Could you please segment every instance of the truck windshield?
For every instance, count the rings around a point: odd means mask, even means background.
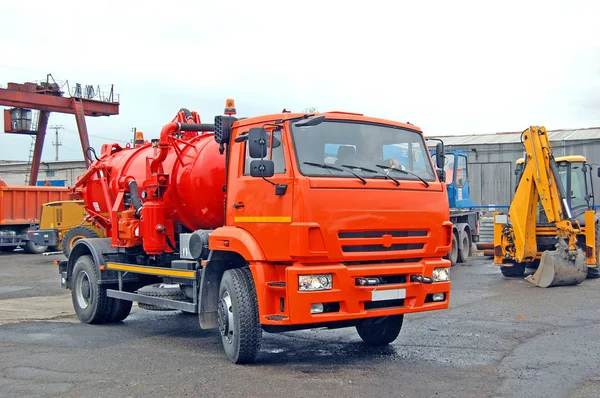
[[[344,167],[357,167],[353,170],[365,178],[384,178],[386,176],[363,169],[382,170],[378,166],[384,165],[401,169],[416,174],[416,176],[408,173],[394,173],[396,179],[415,180],[422,179],[435,182],[435,177],[427,148],[421,133],[393,126],[386,125],[341,121],[325,121],[315,126],[297,127],[292,123],[292,135],[299,167],[301,174],[309,176],[330,176],[354,178]],[[323,167],[318,165],[327,165],[336,167]]]

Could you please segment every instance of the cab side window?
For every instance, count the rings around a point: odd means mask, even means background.
[[[464,186],[468,180],[467,179],[467,160],[466,156],[457,156],[458,165],[457,168],[456,177],[455,175],[456,181],[456,185],[460,188]]]
[[[267,154],[266,159],[272,160],[274,163],[275,174],[286,174],[286,166],[284,157],[283,142],[282,137],[281,130],[277,130],[269,132],[269,143],[271,134],[273,134],[273,141],[274,147],[271,151],[270,143],[267,150]],[[250,164],[253,159],[249,155],[249,147],[246,141],[245,148],[244,175],[250,175]]]

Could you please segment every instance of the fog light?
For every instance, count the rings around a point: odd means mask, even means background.
[[[324,311],[324,305],[321,303],[317,303],[319,304],[311,304],[311,314],[316,314],[323,313]]]
[[[443,267],[445,268],[434,268],[432,276],[434,282],[443,281],[449,281],[450,279],[449,268],[447,267]]]
[[[299,275],[298,290],[301,291],[307,291],[332,290],[332,274],[323,274],[319,275]]]
[[[445,299],[445,293],[435,293],[432,295],[432,299],[434,302],[439,301],[444,301]]]

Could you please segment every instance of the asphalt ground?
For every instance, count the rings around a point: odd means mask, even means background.
[[[16,252],[9,254],[0,253],[0,397],[169,397],[174,396],[219,397],[383,397],[600,397],[600,280],[587,280],[577,286],[541,289],[523,280],[504,278],[488,258],[473,257],[467,265],[457,265],[451,269],[452,287],[450,308],[446,310],[407,315],[400,337],[388,347],[372,348],[364,346],[353,328],[333,330],[313,330],[274,334],[264,333],[262,348],[256,364],[234,366],[224,356],[217,330],[200,330],[196,316],[175,311],[155,312],[134,308],[127,320],[113,325],[88,325],[80,323],[74,315],[69,291],[61,289],[57,268],[51,261],[62,256],[29,255]]]

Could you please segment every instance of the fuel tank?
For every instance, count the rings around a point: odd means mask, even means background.
[[[160,174],[164,175],[168,180],[165,186],[162,200],[167,218],[175,224],[182,223],[188,230],[205,229],[213,229],[223,225],[224,219],[224,193],[222,188],[225,183],[225,157],[219,154],[219,146],[214,139],[214,133],[203,133],[189,139],[173,140],[169,143],[166,156],[162,162]],[[103,146],[101,155],[94,165],[99,169],[104,169],[108,175],[105,191],[102,170],[89,178],[82,186],[82,194],[87,210],[93,213],[109,216],[115,203],[121,203],[117,212],[125,210],[132,203],[126,196],[130,194],[126,184],[133,178],[137,183],[140,196],[143,202],[149,201],[148,192],[151,182],[149,165],[161,150],[148,143],[131,148],[115,144]],[[126,192],[125,200],[119,200],[119,190]]]

